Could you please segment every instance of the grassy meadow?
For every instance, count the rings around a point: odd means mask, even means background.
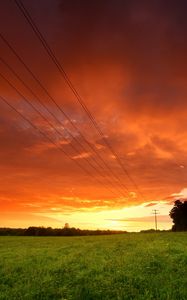
[[[187,233],[136,233],[122,235],[82,237],[0,237],[0,300],[44,299],[83,300],[98,300],[103,299],[108,300],[137,299],[146,300],[150,299],[187,300]]]

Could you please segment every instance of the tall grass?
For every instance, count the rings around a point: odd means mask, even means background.
[[[85,300],[98,300],[102,299],[107,300],[129,300],[131,299],[146,300],[150,299],[155,300],[187,300],[187,233],[173,233],[133,234],[106,236],[78,237],[0,237],[0,300],[44,299]]]

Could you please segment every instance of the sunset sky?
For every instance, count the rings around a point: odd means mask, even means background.
[[[72,226],[82,228],[118,229],[132,231],[137,231],[154,227],[153,209],[159,209],[158,224],[159,229],[169,229],[172,224],[168,215],[176,198],[187,198],[187,37],[187,2],[183,0],[37,0],[22,0],[24,6],[59,61],[82,100],[88,113],[82,108],[69,86],[34,32],[18,6],[21,1],[8,0],[0,2],[0,187],[0,227],[16,227],[41,226],[62,227],[67,222]],[[99,129],[94,128],[89,112],[95,120]]]

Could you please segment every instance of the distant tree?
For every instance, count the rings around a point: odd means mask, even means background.
[[[15,236],[19,236],[23,235],[28,236],[78,236],[97,235],[106,235],[117,234],[121,234],[128,233],[125,231],[121,231],[101,230],[90,230],[86,229],[80,230],[82,229],[72,227],[68,227],[69,225],[68,226],[64,226],[64,228],[60,228],[42,227],[31,226],[26,229],[20,228],[0,228],[0,236],[10,235]]]
[[[187,231],[187,200],[183,201],[183,202],[180,200],[176,200],[174,203],[174,207],[172,209],[169,214],[172,219],[174,224],[172,228],[172,231]]]
[[[70,228],[69,223],[65,223],[64,228],[68,229],[67,228],[69,229]]]

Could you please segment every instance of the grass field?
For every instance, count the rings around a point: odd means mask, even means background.
[[[143,234],[133,234],[106,236],[80,237],[0,237],[0,299],[6,300],[39,299],[96,300],[103,299],[107,300],[138,299],[146,300],[147,299],[187,300],[187,233],[163,233]]]

